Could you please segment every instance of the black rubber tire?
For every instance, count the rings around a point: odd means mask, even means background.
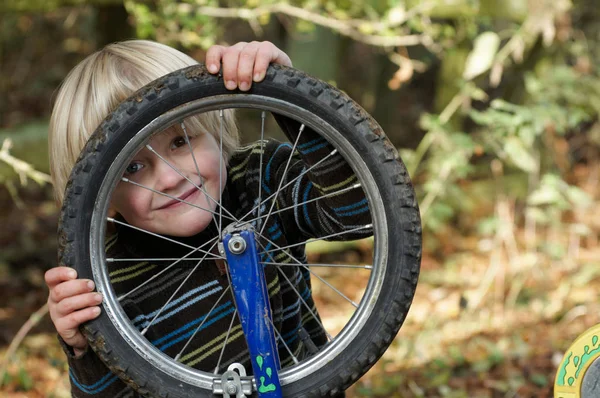
[[[341,91],[298,70],[277,65],[271,65],[263,82],[253,84],[250,94],[275,97],[292,103],[316,114],[339,130],[362,157],[373,176],[383,199],[389,234],[395,243],[389,245],[389,258],[383,287],[370,317],[355,339],[338,358],[334,358],[317,372],[282,387],[284,396],[297,397],[331,396],[343,391],[360,378],[379,359],[396,335],[406,316],[415,292],[420,268],[421,246],[421,228],[419,210],[409,176],[396,151],[379,126],[364,110]],[[172,108],[200,97],[229,94],[219,76],[209,74],[203,65],[196,65],[168,75],[146,86],[118,107],[99,127],[87,144],[74,168],[67,187],[59,224],[59,265],[76,268],[80,278],[93,278],[90,263],[90,225],[97,192],[112,160],[132,135],[154,118]],[[99,318],[84,325],[83,330],[95,351],[111,370],[144,395],[164,397],[212,396],[212,392],[188,385],[156,369],[129,346],[103,311]]]

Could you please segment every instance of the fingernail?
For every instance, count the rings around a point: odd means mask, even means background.
[[[228,80],[226,83],[226,87],[230,90],[234,90],[237,86],[237,84],[232,80]]]
[[[214,73],[218,72],[218,69],[217,65],[213,64],[212,64],[207,68],[209,68],[209,72]]]
[[[250,87],[248,83],[246,82],[241,82],[240,85],[240,90],[245,91],[247,91]]]
[[[95,316],[99,315],[101,311],[99,307],[94,307],[93,309],[92,307],[92,312]]]
[[[87,287],[91,290],[93,290],[95,286],[94,282],[90,280],[90,281],[87,282]]]
[[[263,72],[258,72],[254,74],[254,79],[252,79],[256,82],[261,82],[264,77],[264,76]]]
[[[97,293],[94,298],[95,301],[100,302],[101,302],[103,297],[102,296],[100,293]]]
[[[70,270],[68,273],[68,277],[74,279],[77,277],[77,272],[74,270]]]

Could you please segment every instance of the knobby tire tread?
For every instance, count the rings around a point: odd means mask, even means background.
[[[397,291],[389,303],[378,303],[372,312],[379,312],[384,321],[376,334],[365,334],[370,337],[362,343],[361,354],[355,358],[341,358],[343,365],[331,371],[321,380],[301,380],[283,388],[286,396],[303,397],[331,396],[346,389],[365,373],[382,355],[396,335],[405,319],[414,295],[419,274],[421,251],[421,227],[418,207],[410,178],[394,147],[376,122],[359,106],[345,94],[332,86],[297,70],[279,65],[271,65],[263,82],[253,84],[250,93],[262,93],[278,89],[290,96],[310,97],[315,101],[313,113],[333,112],[341,125],[350,126],[357,134],[347,140],[364,140],[375,154],[383,171],[391,181],[392,191],[382,193],[383,202],[395,201],[400,225],[395,228],[403,239],[402,258],[388,259],[388,268],[391,262],[398,261],[402,264],[397,282],[402,284],[391,287]],[[148,112],[150,108],[170,94],[175,96],[186,90],[212,90],[216,94],[227,94],[220,76],[209,74],[204,65],[200,64],[167,75],[144,87],[123,103],[102,123],[90,139],[78,159],[66,188],[58,229],[59,265],[77,268],[79,244],[76,237],[89,232],[78,221],[82,215],[80,211],[93,211],[81,208],[91,173],[100,166],[97,161],[98,155],[114,144],[115,136],[120,132],[122,120],[134,118],[143,111]],[[146,384],[146,379],[152,376],[138,373],[132,359],[119,357],[112,348],[113,342],[96,328],[96,320],[86,324],[82,328],[95,352],[114,373],[144,396],[165,397],[170,395],[167,390]],[[318,378],[323,376],[312,374],[308,378]],[[212,392],[207,391],[207,396],[212,396]],[[352,350],[352,345],[345,350]]]

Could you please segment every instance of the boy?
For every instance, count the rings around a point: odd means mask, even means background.
[[[217,234],[215,220],[211,212],[219,210],[218,205],[235,210],[232,217],[240,217],[258,203],[256,171],[268,163],[274,168],[264,170],[265,190],[276,191],[292,148],[275,142],[260,143],[237,149],[238,134],[231,112],[222,117],[215,112],[186,120],[153,137],[149,146],[136,154],[111,199],[110,212],[118,221],[114,235],[107,239],[107,258],[167,258],[190,253],[183,246],[128,226],[176,238],[195,247],[202,242],[211,242]],[[108,264],[112,284],[118,295],[127,294],[121,304],[135,326],[160,350],[172,357],[178,356],[197,326],[204,325],[179,360],[188,366],[210,371],[216,367],[221,371],[233,362],[248,363],[248,353],[229,291],[226,270],[221,261],[211,261],[196,268],[194,261],[183,261],[152,279],[163,263],[141,261],[133,265],[116,262]],[[190,58],[166,46],[146,41],[131,41],[111,45],[87,58],[67,77],[58,95],[50,126],[51,168],[58,200],[62,201],[63,190],[75,160],[89,136],[104,117],[119,103],[145,84],[167,73],[197,63]],[[47,272],[50,314],[68,354],[73,396],[116,396],[133,392],[112,374],[87,347],[87,342],[79,331],[79,325],[98,316],[102,297],[94,291],[93,281],[77,280],[73,269],[58,267]],[[296,267],[269,267],[265,268],[275,326],[286,344],[280,342],[279,351],[283,366],[291,364],[294,357],[302,359],[327,341],[310,293],[310,275]],[[331,206],[358,202],[363,198],[355,193],[309,205],[303,215],[288,211],[264,221],[268,238],[278,246],[301,242],[312,236],[323,236],[355,225],[368,223],[368,210],[344,224],[332,215]],[[252,80],[261,81],[270,62],[292,65],[288,57],[270,43],[240,43],[230,48],[214,47],[207,52],[207,66],[211,72],[217,72],[221,63],[224,83],[230,89],[249,90]],[[278,204],[283,206],[298,202],[298,191],[317,197],[324,192],[312,188],[312,182],[321,187],[352,183],[352,173],[341,157],[336,156],[328,164],[329,171],[322,176],[301,179],[277,198]],[[319,137],[308,129],[301,133],[300,125],[292,120],[274,115],[291,141],[300,135],[299,146],[302,157],[290,165],[290,179],[331,151],[329,146],[310,146]],[[303,249],[301,245],[287,252],[299,261],[305,262]],[[284,256],[276,261],[290,263],[290,258]],[[219,150],[221,139],[225,150],[222,156]],[[261,153],[266,163],[258,163]]]

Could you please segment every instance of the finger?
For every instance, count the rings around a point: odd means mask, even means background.
[[[243,48],[248,44],[244,42],[240,42],[233,46],[226,49],[222,59],[222,68],[223,78],[225,82],[227,89],[232,90],[236,89],[238,84],[237,73],[240,53]]]
[[[276,63],[287,66],[292,66],[290,58],[282,51],[273,44],[269,42],[264,42],[260,44],[257,53],[254,68],[253,78],[255,82],[263,81],[267,69],[270,63]]]
[[[50,290],[49,299],[57,303],[58,303],[67,298],[75,296],[93,291],[95,286],[93,281],[85,279],[76,279],[60,283]]]
[[[257,52],[259,48],[260,44],[257,42],[251,42],[242,48],[239,58],[237,72],[237,80],[240,90],[245,91],[249,90],[251,86],[253,78],[253,72],[257,56]]]
[[[61,266],[52,268],[45,273],[45,281],[49,289],[53,289],[57,285],[62,282],[72,280],[77,278],[77,273],[73,268]]]
[[[67,317],[71,314],[77,311],[84,309],[88,307],[93,307],[99,305],[102,301],[102,294],[95,292],[93,293],[89,293],[81,294],[72,297],[66,298],[56,304],[55,311],[58,317]]]
[[[90,307],[74,312],[65,317],[60,318],[55,322],[55,326],[59,334],[68,345],[75,348],[84,348],[87,342],[79,330],[79,326],[84,323],[98,317],[101,311],[99,306],[94,307]]]
[[[83,334],[78,330],[71,330],[65,334],[60,334],[60,335],[67,345],[71,346],[75,350],[84,350],[87,345],[87,340]],[[75,352],[77,356],[77,351],[75,351]],[[71,336],[73,337],[66,337]]]
[[[207,67],[208,71],[213,74],[218,72],[221,66],[221,61],[226,48],[222,46],[218,45],[213,45],[208,49],[205,62]]]

